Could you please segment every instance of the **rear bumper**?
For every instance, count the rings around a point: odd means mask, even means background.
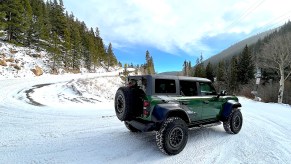
[[[128,121],[129,124],[135,128],[141,131],[142,132],[146,132],[153,131],[157,129],[157,124],[153,122],[151,122],[140,120],[131,120],[133,121]]]

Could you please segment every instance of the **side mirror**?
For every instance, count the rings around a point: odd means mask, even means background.
[[[220,98],[218,97],[223,96],[227,95],[227,94],[226,90],[222,90],[220,93],[220,95],[219,93],[217,97]]]

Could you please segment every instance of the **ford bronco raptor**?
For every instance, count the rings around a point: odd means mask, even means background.
[[[164,153],[170,155],[174,155],[180,153],[186,145],[188,137],[188,129],[194,127],[220,125],[222,121],[225,132],[232,134],[237,134],[241,129],[243,121],[243,118],[239,108],[242,105],[238,102],[238,98],[234,96],[227,96],[224,90],[219,95],[215,90],[210,80],[203,78],[177,76],[147,75],[141,75],[139,76],[129,76],[127,80],[127,86],[118,88],[115,97],[115,111],[119,120],[124,121],[126,127],[132,132],[143,132],[156,131],[156,142],[159,149]]]

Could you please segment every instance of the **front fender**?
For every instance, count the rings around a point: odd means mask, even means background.
[[[158,122],[160,123],[167,119],[169,115],[170,116],[170,114],[175,114],[171,116],[181,117],[185,122],[190,122],[190,120],[186,112],[181,108],[179,104],[175,104],[175,103],[173,104],[157,104],[153,110],[152,113],[152,121],[154,122]]]
[[[239,102],[232,100],[228,100],[223,106],[223,108],[220,114],[221,117],[220,118],[221,121],[226,121],[231,113],[233,109],[236,109],[242,106],[241,105]]]

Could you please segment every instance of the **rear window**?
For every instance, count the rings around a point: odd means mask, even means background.
[[[198,95],[197,90],[197,86],[195,81],[182,81],[181,79],[180,84],[180,94],[183,96],[196,96]]]
[[[127,85],[131,87],[136,87],[142,90],[146,93],[147,81],[145,78],[129,78]]]
[[[176,93],[176,87],[175,80],[161,79],[155,79],[155,93]]]

